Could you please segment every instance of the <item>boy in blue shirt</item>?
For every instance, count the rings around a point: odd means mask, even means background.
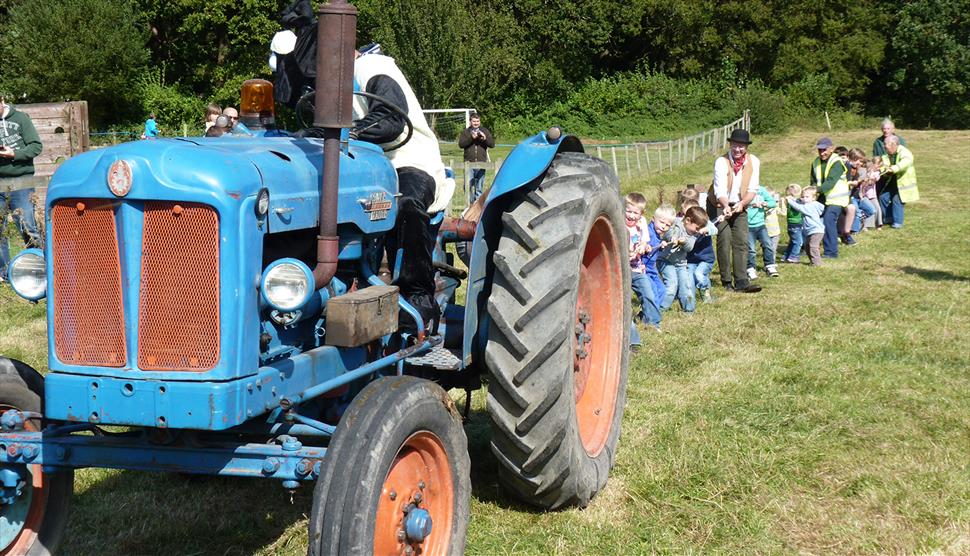
[[[756,253],[757,243],[761,242],[765,271],[772,277],[777,277],[778,273],[775,261],[775,253],[774,244],[768,232],[766,225],[766,209],[776,208],[777,204],[772,194],[763,186],[759,186],[755,198],[749,205],[747,212],[748,226],[748,239],[749,249],[747,265],[747,272],[749,279],[753,280],[757,278],[756,265]]]
[[[808,247],[811,264],[817,266],[821,264],[821,254],[820,249],[824,234],[825,228],[822,217],[827,208],[817,201],[817,187],[807,187],[802,190],[800,202],[790,195],[787,199],[789,208],[803,214],[803,236]]]

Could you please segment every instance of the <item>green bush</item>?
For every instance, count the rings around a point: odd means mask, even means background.
[[[735,85],[735,76],[726,74],[710,79],[677,79],[661,73],[642,71],[622,73],[596,80],[590,79],[560,100],[535,113],[513,114],[505,112],[494,119],[496,131],[503,137],[520,137],[532,134],[555,124],[563,126],[568,132],[595,139],[648,140],[665,140],[719,126],[738,117],[747,109],[751,109],[752,129],[757,133],[773,133],[783,131],[790,126],[793,118],[813,108],[807,100],[792,104],[783,92],[770,89],[758,81]],[[828,94],[830,90],[824,80],[807,81],[797,92],[801,99],[811,99],[816,89]],[[824,106],[833,97],[820,97]]]
[[[769,89],[759,82],[748,83],[745,88],[738,91],[736,103],[736,111],[750,109],[751,125],[752,131],[760,134],[769,133],[779,133],[791,126],[791,115],[789,110],[788,101],[784,94]]]
[[[164,69],[154,69],[142,75],[137,86],[139,93],[142,110],[145,116],[152,112],[156,113],[156,120],[164,134],[181,134],[184,128],[188,129],[189,133],[200,133],[203,128],[205,109],[206,103],[201,99],[180,89],[177,85],[165,84]]]
[[[58,102],[72,100],[87,100],[93,127],[108,125],[132,118],[131,107],[137,105],[132,84],[147,63],[150,54],[144,43],[149,34],[148,25],[133,0],[19,0],[9,3],[9,17],[0,20],[0,80],[8,90],[29,102]]]

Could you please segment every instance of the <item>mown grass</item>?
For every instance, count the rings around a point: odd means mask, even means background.
[[[916,156],[922,202],[908,207],[905,229],[862,233],[859,244],[821,268],[784,265],[780,279],[760,279],[766,289],[759,295],[721,294],[714,305],[701,305],[695,315],[666,314],[662,334],[646,333],[645,347],[632,358],[623,433],[614,471],[606,488],[586,509],[544,513],[525,508],[500,491],[488,447],[488,424],[481,391],[468,427],[474,491],[467,554],[620,554],[671,553],[720,554],[970,553],[970,222],[970,132],[903,132]],[[311,490],[297,492],[293,504],[278,485],[267,481],[208,479],[101,470],[79,471],[64,554],[91,555],[132,554],[304,554]],[[18,301],[5,288],[0,296],[0,351],[44,368],[46,356],[43,308]],[[764,183],[776,187],[806,180],[815,134],[806,132],[758,140],[751,149],[763,160]],[[687,182],[709,182],[711,160],[623,186],[652,194],[661,185],[670,193]],[[872,131],[834,133],[836,143],[869,148]]]

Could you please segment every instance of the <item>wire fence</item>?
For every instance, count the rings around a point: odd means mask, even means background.
[[[725,148],[731,132],[737,129],[750,130],[750,111],[746,110],[740,118],[727,124],[692,135],[672,140],[660,142],[639,142],[627,144],[604,144],[587,146],[587,152],[592,152],[611,165],[622,181],[669,171],[686,164],[694,162],[700,157],[719,152]]]

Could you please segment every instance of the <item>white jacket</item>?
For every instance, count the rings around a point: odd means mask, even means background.
[[[385,75],[394,80],[403,90],[408,103],[407,112],[413,127],[413,136],[403,147],[386,153],[394,168],[411,167],[424,171],[433,178],[436,184],[435,200],[427,211],[433,213],[446,209],[449,205],[455,186],[454,180],[446,177],[437,138],[426,121],[419,102],[410,85],[391,57],[375,54],[368,54],[356,58],[354,76],[358,90],[364,91],[367,84],[374,76]],[[368,114],[369,99],[355,94],[353,106],[354,120],[361,119]],[[397,144],[406,137],[406,130],[390,144]]]

